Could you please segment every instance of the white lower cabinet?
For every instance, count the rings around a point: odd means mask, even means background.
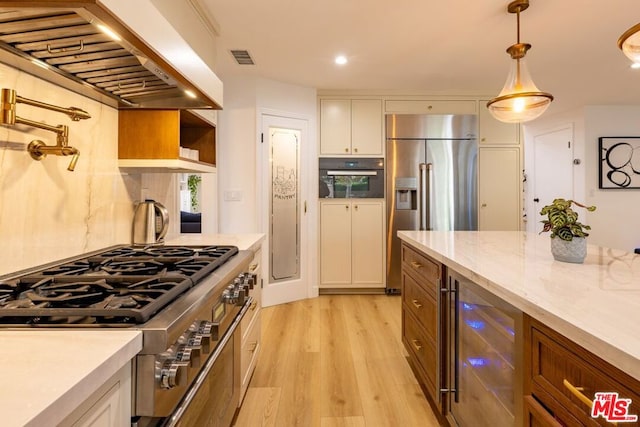
[[[119,427],[131,425],[131,362],[129,362],[92,394],[73,412],[58,425],[61,427]]]
[[[343,199],[321,201],[320,216],[320,288],[380,288],[385,286],[384,279],[384,201],[376,199]]]
[[[518,147],[479,147],[479,175],[478,179],[479,187],[479,230],[486,231],[518,231],[521,227],[522,170],[520,158],[520,151]]]
[[[254,255],[252,262],[251,261],[249,272],[256,275],[256,282],[253,288],[249,291],[249,295],[252,299],[251,306],[242,321],[240,326],[241,330],[241,350],[240,363],[241,389],[239,405],[241,405],[247,390],[250,380],[255,368],[259,354],[261,343],[261,301],[262,291],[261,286],[262,282],[261,267],[262,250],[258,250]]]

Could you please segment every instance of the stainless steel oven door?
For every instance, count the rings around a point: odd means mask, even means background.
[[[239,402],[240,380],[240,351],[241,337],[239,325],[251,304],[251,298],[247,300],[227,331],[220,340],[213,354],[208,360],[176,409],[170,417],[166,418],[161,425],[165,427],[189,427],[193,426],[226,427],[230,426]]]

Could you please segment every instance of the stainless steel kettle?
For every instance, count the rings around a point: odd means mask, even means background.
[[[133,223],[133,245],[147,245],[162,244],[165,236],[168,230],[169,222],[169,217],[168,210],[161,204],[152,200],[145,200],[136,206]]]

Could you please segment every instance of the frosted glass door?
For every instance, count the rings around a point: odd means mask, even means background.
[[[271,223],[270,232],[271,254],[271,273],[270,282],[299,278],[300,242],[299,224],[300,212],[299,187],[299,151],[300,131],[296,130],[271,127],[269,131],[271,146]]]

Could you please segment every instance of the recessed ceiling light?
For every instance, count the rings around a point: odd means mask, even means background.
[[[191,98],[195,98],[197,97],[195,93],[192,91],[187,89],[183,91],[185,92],[184,93]]]
[[[640,63],[632,63],[631,66],[631,68],[636,69],[640,69]]]
[[[346,57],[347,56],[341,55],[337,56],[336,55],[335,62],[338,65],[345,65],[348,61]]]

